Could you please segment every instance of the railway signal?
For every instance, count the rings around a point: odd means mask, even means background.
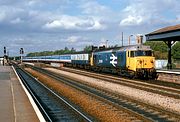
[[[21,57],[20,58],[22,64],[22,57],[24,53],[24,52],[23,48],[20,48],[20,55]]]
[[[24,52],[23,48],[20,48],[20,54],[24,54]]]
[[[6,47],[4,47],[4,55],[6,55]]]

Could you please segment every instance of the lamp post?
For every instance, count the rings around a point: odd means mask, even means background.
[[[128,45],[130,45],[130,38],[134,35],[130,35],[128,39]]]
[[[122,33],[122,48],[123,46],[123,31]]]
[[[108,40],[106,40],[106,47],[107,49]]]

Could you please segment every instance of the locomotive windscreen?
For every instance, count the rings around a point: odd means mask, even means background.
[[[131,51],[131,55],[130,53],[131,57],[142,56],[153,56],[153,54],[151,50],[144,50],[146,51],[142,50],[137,50],[139,51]]]
[[[152,56],[152,51],[148,50],[150,51],[145,51],[139,50],[135,52],[135,55],[138,56]]]

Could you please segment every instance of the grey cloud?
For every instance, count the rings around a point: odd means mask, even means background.
[[[180,22],[180,9],[178,0],[149,0],[151,1],[143,0],[129,0],[129,4],[123,8],[125,10],[113,10],[110,5],[103,4],[98,1],[94,0],[79,0],[75,1],[69,0],[0,0],[0,41],[1,43],[0,48],[2,51],[3,46],[7,46],[11,51],[15,55],[19,53],[19,48],[24,47],[26,51],[24,52],[30,52],[37,51],[62,49],[66,46],[69,48],[73,47],[80,49],[84,46],[92,44],[97,45],[101,43],[101,39],[109,39],[109,45],[119,44],[121,39],[120,35],[123,30],[124,34],[124,39],[125,41],[130,34],[142,33],[143,34],[158,28],[164,26],[171,24],[175,24]],[[171,17],[167,18],[165,14],[167,10],[173,13],[175,17],[173,18]],[[122,3],[121,0],[113,0],[120,4]],[[2,54],[1,50],[0,54]]]
[[[163,14],[167,12],[165,11],[174,11],[173,13],[178,10],[180,10],[180,8],[176,6],[179,6],[177,0],[158,0],[160,1],[154,0],[147,1],[141,0],[130,0],[130,4],[122,11],[124,12],[122,20],[120,21],[120,25],[123,26],[129,26],[140,25],[145,24],[143,23],[150,24],[156,22],[157,24],[162,23],[169,22],[165,21],[170,18],[166,18]],[[170,19],[169,21],[171,21]]]
[[[63,30],[61,29],[70,30],[76,30],[80,31],[93,30],[101,30],[105,29],[105,25],[102,25],[100,21],[101,20],[98,20],[94,18],[79,17],[71,16],[63,15],[59,18],[61,19],[54,20],[51,22],[46,23],[43,27],[44,29],[48,29],[52,30],[54,29],[58,29]]]

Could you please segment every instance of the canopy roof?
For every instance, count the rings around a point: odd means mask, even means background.
[[[162,29],[157,30],[145,35],[146,36],[146,40],[149,41],[157,41],[155,40],[162,41],[180,41],[180,24],[178,24],[178,25],[166,27],[164,28],[160,28]]]

